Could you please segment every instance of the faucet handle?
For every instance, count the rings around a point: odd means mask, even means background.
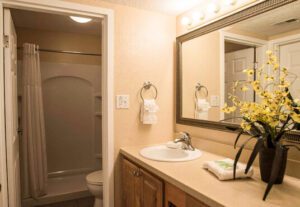
[[[180,134],[182,137],[180,138],[187,139],[191,139],[189,133],[185,132],[180,132]]]

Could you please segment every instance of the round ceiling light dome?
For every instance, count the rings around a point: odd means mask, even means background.
[[[71,19],[76,22],[81,23],[87,23],[91,21],[93,19],[84,17],[73,16],[70,16]]]

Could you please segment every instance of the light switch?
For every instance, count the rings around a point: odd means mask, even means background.
[[[129,95],[117,95],[116,98],[116,108],[119,109],[128,109],[129,107]]]
[[[213,107],[218,107],[219,105],[219,96],[217,95],[211,95],[210,98],[210,105]]]

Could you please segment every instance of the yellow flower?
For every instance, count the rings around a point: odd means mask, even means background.
[[[253,76],[254,72],[254,69],[246,69],[242,71],[245,73],[247,73],[248,76]]]
[[[259,91],[261,89],[260,84],[261,83],[257,80],[252,82],[252,86],[255,91]]]
[[[249,90],[250,89],[246,86],[244,86],[240,89],[243,91],[244,91],[244,92]]]
[[[248,80],[234,83],[234,93],[229,95],[228,99],[232,102],[232,106],[225,105],[222,110],[226,113],[231,113],[239,109],[239,114],[247,120],[241,123],[241,127],[245,130],[250,130],[252,125],[247,122],[255,123],[259,121],[264,123],[271,127],[275,136],[278,131],[278,127],[281,127],[288,117],[292,117],[292,122],[300,123],[300,115],[294,112],[300,109],[300,100],[296,99],[293,101],[289,98],[287,90],[291,83],[287,80],[288,72],[287,68],[280,68],[277,57],[273,53],[272,51],[267,51],[267,63],[271,67],[266,67],[267,65],[262,66],[256,70],[252,69],[246,69],[242,71],[248,75]],[[245,92],[252,88],[260,97],[256,102],[252,102],[240,99],[239,91]],[[253,81],[253,75],[256,71],[256,80]],[[280,77],[278,77],[278,70],[280,70]]]
[[[300,114],[292,113],[291,116],[294,121],[298,123],[300,123]]]
[[[243,122],[242,121],[241,126],[245,131],[249,131],[251,129],[251,125],[249,123]]]
[[[267,50],[266,53],[268,55],[272,55],[274,53],[270,50]]]
[[[236,110],[236,106],[231,106],[231,107],[226,104],[228,103],[225,103],[223,109],[222,107],[222,112],[229,114],[230,113],[234,112]]]

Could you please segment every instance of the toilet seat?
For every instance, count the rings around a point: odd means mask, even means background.
[[[98,185],[101,186],[103,185],[103,173],[101,169],[100,171],[96,171],[91,173],[86,176],[87,183],[94,185]]]

